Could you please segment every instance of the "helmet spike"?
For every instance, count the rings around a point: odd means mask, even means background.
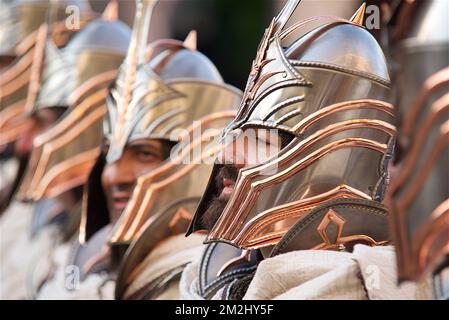
[[[364,2],[360,7],[354,14],[350,19],[349,21],[359,25],[362,26],[364,25],[364,19],[366,7],[366,3]]]
[[[197,34],[196,30],[191,30],[187,36],[183,43],[185,47],[192,50],[196,50],[197,48]]]
[[[114,21],[118,20],[119,12],[119,5],[118,0],[110,0],[103,13],[102,16],[103,19],[106,20],[110,21]]]
[[[281,11],[275,19],[276,20],[275,29],[276,32],[281,32],[285,26],[296,10],[296,9],[302,0],[288,0],[288,1]]]
[[[152,10],[156,1],[154,0],[136,0],[136,12],[133,27],[132,35],[127,55],[125,60],[126,68],[123,73],[124,81],[124,91],[121,105],[119,111],[123,114],[131,97],[137,66],[145,61],[145,48],[147,43],[150,20],[152,14]]]
[[[133,63],[140,63],[144,62],[145,52],[145,48],[147,44],[149,27],[150,27],[150,21],[152,13],[152,9],[157,1],[153,0],[136,0],[136,10],[135,17],[133,25],[133,31],[130,45],[128,51],[126,59],[128,66]]]
[[[117,126],[117,136],[122,136],[122,132],[124,129],[126,114],[132,97],[137,71],[139,65],[145,63],[145,56],[151,17],[156,0],[136,0],[136,9],[131,38],[126,57],[121,67],[117,78],[117,82],[122,84],[120,89],[121,95],[117,104],[118,119]],[[119,156],[115,154],[107,157],[113,158]]]

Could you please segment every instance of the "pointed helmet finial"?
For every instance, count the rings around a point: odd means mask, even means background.
[[[185,39],[183,43],[185,47],[191,50],[196,50],[197,48],[197,34],[196,30],[191,30]]]
[[[104,11],[102,15],[103,20],[114,21],[118,20],[119,12],[119,4],[118,0],[110,0]]]
[[[285,26],[296,10],[301,1],[302,0],[288,0],[287,2],[275,19],[275,31],[280,33]]]
[[[117,102],[117,108],[118,118],[116,127],[114,140],[116,138],[118,145],[126,141],[122,139],[125,128],[126,117],[132,97],[134,86],[136,79],[137,69],[139,65],[145,63],[145,49],[147,44],[149,27],[154,5],[158,0],[136,0],[136,9],[132,33],[126,57],[119,71],[116,82],[121,83],[121,93],[120,98]],[[116,160],[120,157],[122,151],[118,152],[119,149],[113,149],[116,151],[108,152],[107,159],[112,162]]]
[[[349,21],[359,25],[362,26],[364,25],[364,17],[366,8],[366,4],[365,1],[350,19]]]

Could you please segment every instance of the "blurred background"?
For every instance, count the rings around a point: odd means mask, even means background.
[[[198,33],[198,49],[205,54],[215,63],[226,82],[243,89],[260,40],[265,29],[269,24],[271,20],[282,8],[287,0],[159,0],[155,8],[155,13],[152,20],[149,41],[164,38],[184,39],[190,30],[195,29]],[[350,18],[363,1],[357,0],[302,0],[300,18],[305,18],[314,15],[336,15],[341,17]],[[120,6],[120,18],[131,26],[133,21],[135,5],[135,0],[119,0]],[[101,13],[108,1],[104,0],[89,0],[93,9]]]

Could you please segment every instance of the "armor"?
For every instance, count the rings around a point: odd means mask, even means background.
[[[21,132],[27,129],[29,125],[28,117],[24,116],[28,99],[29,105],[39,85],[42,59],[44,55],[45,45],[47,38],[51,38],[55,46],[62,48],[79,30],[69,30],[63,17],[66,17],[65,8],[70,5],[76,5],[80,10],[80,25],[81,29],[93,18],[93,14],[90,10],[87,2],[70,0],[66,1],[59,1],[48,6],[46,1],[12,1],[7,5],[2,3],[1,13],[9,16],[13,7],[17,9],[23,7],[26,12],[32,13],[34,8],[39,11],[45,7],[48,12],[45,23],[41,14],[26,15],[22,19],[32,19],[33,23],[27,22],[26,25],[30,27],[35,25],[37,20],[43,24],[36,26],[36,31],[29,30],[30,34],[16,46],[17,57],[12,64],[2,71],[0,82],[0,129],[2,133],[0,137],[0,148],[11,150],[12,144]],[[24,174],[28,161],[28,156],[22,156],[19,160],[20,164],[14,177],[6,189],[1,191],[8,193],[2,202],[0,211],[6,209],[15,194]],[[11,17],[18,18],[17,14],[11,14]],[[8,34],[11,34],[18,30],[15,29]],[[8,29],[10,25],[6,29],[2,28],[2,32]],[[9,158],[13,155],[11,151]]]
[[[247,250],[283,245],[297,239],[288,234],[293,228],[304,237],[289,248],[349,250],[354,242],[380,246],[388,241],[385,209],[380,205],[388,178],[387,165],[391,155],[395,131],[393,106],[387,102],[390,84],[385,58],[379,45],[363,26],[364,5],[348,20],[331,16],[314,17],[301,21],[291,21],[300,1],[295,0],[288,2],[266,30],[257,52],[237,116],[223,132],[223,140],[233,140],[250,128],[274,129],[282,136],[288,136],[287,141],[278,152],[261,163],[240,168],[233,192],[225,208],[209,232],[205,243],[220,241]],[[207,229],[202,219],[211,199],[219,192],[214,182],[214,175],[227,164],[216,163],[210,181],[187,233]],[[333,201],[347,201],[344,206],[333,207]],[[323,205],[328,209],[323,216],[317,212]],[[351,208],[356,205],[362,209],[355,212]]]
[[[48,8],[52,6],[57,7],[54,13],[57,17],[56,21],[60,21],[67,16],[66,9],[69,6],[77,6],[81,13],[87,13],[92,14],[88,1],[65,1],[58,3],[53,0],[2,0],[0,4],[0,55],[19,56],[23,53],[24,46],[20,44],[27,38],[35,36],[35,31],[44,23],[47,16]]]
[[[262,258],[257,250],[242,250],[224,243],[215,242],[207,245],[201,259],[199,270],[200,275],[202,275],[199,279],[199,294],[206,299],[211,299],[221,289],[230,285],[234,282],[249,276],[256,271],[258,264]]]
[[[449,90],[449,28],[447,17],[449,6],[446,1],[427,1],[418,4],[403,2],[396,13],[399,18],[404,12],[415,11],[408,28],[401,28],[403,23],[398,19],[390,21],[389,29],[392,42],[391,48],[397,67],[396,85],[398,100],[398,120],[400,124],[398,138],[400,151],[396,175],[392,178],[392,182],[387,199],[391,210],[391,230],[396,244],[399,280],[418,280],[429,274],[434,275],[435,290],[437,297],[449,297],[449,287],[443,276],[445,267],[447,274],[449,247],[449,173],[448,169],[449,153]],[[396,30],[408,30],[400,34]]]
[[[51,41],[47,41],[45,51],[45,63],[43,68],[41,85],[36,93],[31,92],[27,104],[27,111],[30,115],[40,108],[59,107],[70,107],[59,121],[48,130],[35,138],[28,168],[17,195],[18,198],[37,201],[43,198],[54,197],[83,184],[100,151],[100,146],[102,139],[102,121],[106,111],[105,104],[108,86],[115,78],[117,69],[125,57],[131,34],[129,27],[118,19],[116,3],[112,2],[103,17],[92,21],[68,43],[66,47],[58,49]],[[110,13],[113,8],[116,14]]]
[[[123,248],[130,244],[119,272],[115,297],[122,298],[129,283],[131,274],[139,264],[163,239],[182,234],[187,227],[205,186],[212,166],[202,163],[205,158],[210,158],[216,148],[211,141],[236,114],[235,110],[241,98],[240,91],[224,83],[218,71],[208,58],[196,50],[196,32],[190,32],[184,42],[173,40],[159,40],[151,44],[145,49],[149,22],[153,4],[148,1],[137,1],[137,10],[129,52],[115,82],[111,87],[107,102],[108,114],[105,120],[104,133],[110,147],[99,158],[91,173],[87,186],[81,233],[81,242],[87,241],[105,225],[110,223],[109,213],[103,201],[98,201],[105,198],[100,179],[106,163],[113,163],[119,159],[126,145],[134,140],[144,138],[165,140],[172,145],[177,144],[172,151],[173,156],[160,164],[157,168],[138,178],[136,186],[126,208],[112,230],[109,241],[116,248]],[[158,278],[156,288],[174,275],[169,273]]]
[[[150,17],[154,3],[138,0],[133,35],[127,57],[120,69],[117,79],[111,88],[107,100],[108,113],[104,125],[104,134],[109,143],[109,147],[105,155],[99,157],[89,178],[81,228],[81,240],[85,241],[103,226],[109,223],[109,214],[104,202],[104,192],[101,185],[101,174],[106,163],[113,163],[119,159],[127,143],[140,138],[160,139],[174,144],[183,139],[185,135],[192,135],[188,147],[180,147],[179,156],[174,160],[166,160],[158,168],[139,178],[127,207],[114,227],[110,241],[117,244],[126,244],[135,239],[137,234],[149,217],[157,217],[183,199],[197,197],[201,195],[204,178],[209,174],[208,169],[196,163],[213,152],[213,146],[192,159],[194,164],[186,165],[181,161],[191,154],[192,146],[203,145],[223,128],[224,124],[233,118],[241,93],[231,86],[225,85],[218,71],[208,58],[196,50],[196,33],[190,33],[184,42],[172,40],[159,40],[145,48]],[[182,222],[181,205],[176,215]],[[201,130],[199,138],[193,135]],[[209,137],[203,133],[209,131]],[[195,185],[190,183],[195,178]]]
[[[30,26],[26,30],[28,36],[17,45],[17,52],[18,58],[2,72],[0,83],[2,89],[0,95],[0,127],[3,133],[0,142],[0,146],[10,142],[14,139],[14,135],[10,136],[11,127],[17,127],[16,119],[20,115],[24,113],[29,86],[32,77],[34,78],[32,87],[36,88],[40,62],[43,58],[43,52],[45,48],[45,42],[48,34],[57,47],[63,47],[78,30],[72,30],[67,28],[65,19],[66,15],[65,10],[68,6],[75,5],[80,9],[80,28],[84,27],[88,21],[92,20],[92,14],[86,1],[74,1],[70,0],[53,3],[48,7],[48,1],[12,1],[8,4],[2,4],[2,11],[4,15],[13,17],[16,19],[21,16],[13,13],[13,9],[18,10],[23,7],[26,12],[30,11],[30,15],[23,17],[34,21],[23,23]],[[16,23],[10,22],[3,20],[5,26],[1,28],[2,34],[7,34],[11,36],[21,29],[16,27],[17,24],[21,25],[20,20]],[[2,49],[9,46],[2,41],[1,45]],[[11,27],[14,29],[7,32],[3,33]],[[35,8],[39,13],[33,13]],[[16,131],[21,131],[20,125]],[[33,29],[28,29],[33,25]]]

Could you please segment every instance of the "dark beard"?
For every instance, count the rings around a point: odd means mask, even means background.
[[[202,225],[209,231],[212,229],[218,219],[225,208],[228,201],[228,199],[222,199],[215,197],[210,203],[207,209],[202,217]]]
[[[231,165],[224,165],[219,171],[215,178],[215,188],[216,192],[213,197],[208,206],[208,208],[203,215],[201,220],[203,226],[209,231],[211,230],[219,218],[229,200],[229,196],[224,197],[220,196],[223,189],[224,188],[223,183],[224,178],[231,180],[235,182],[237,179],[238,173],[238,169]]]

